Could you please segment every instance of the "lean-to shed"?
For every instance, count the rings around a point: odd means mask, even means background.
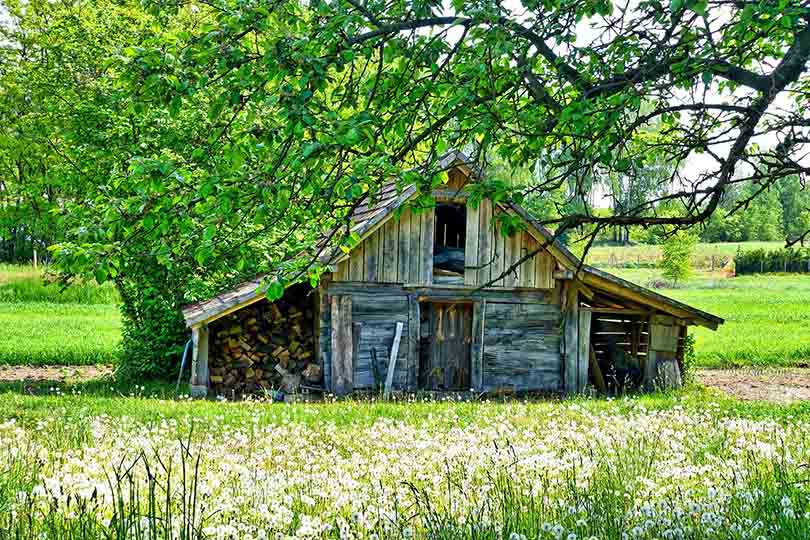
[[[605,392],[632,384],[647,387],[679,385],[687,330],[692,324],[716,329],[722,319],[582,263],[517,204],[509,202],[468,205],[467,184],[476,180],[465,156],[453,151],[441,163],[449,172],[448,184],[433,191],[436,207],[416,212],[405,204],[417,193],[414,185],[399,193],[393,184],[385,187],[375,204],[359,206],[352,216],[353,230],[362,239],[350,252],[330,259],[331,271],[315,290],[303,284],[290,287],[281,300],[269,304],[260,288],[260,278],[183,309],[185,319],[193,334],[192,388],[195,395],[254,392],[280,386],[290,391],[309,387],[342,394],[363,390],[577,393],[590,385]],[[520,225],[510,234],[504,234],[504,215]]]

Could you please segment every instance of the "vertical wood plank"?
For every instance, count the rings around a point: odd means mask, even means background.
[[[378,229],[371,234],[364,242],[364,271],[361,281],[369,281],[371,282],[378,281],[378,243],[380,236],[380,230]]]
[[[409,295],[408,299],[409,315],[407,352],[408,358],[407,368],[408,370],[407,375],[406,388],[410,391],[416,391],[418,386],[419,349],[420,335],[420,308],[416,295]]]
[[[479,243],[479,271],[476,285],[483,285],[489,281],[492,266],[491,255],[491,240],[492,236],[491,223],[491,218],[492,208],[491,201],[486,199],[481,202],[480,208]]]
[[[533,257],[526,260],[521,266],[521,272],[523,280],[523,286],[532,288],[536,286],[535,275],[536,266],[534,257]],[[526,256],[536,250],[538,246],[537,242],[529,233],[524,231],[523,234],[523,249],[522,256]]]
[[[363,281],[364,279],[364,246],[365,242],[361,242],[349,253],[349,281]]]
[[[420,265],[421,259],[420,255],[421,241],[421,226],[422,218],[420,214],[412,211],[411,214],[409,240],[409,266],[408,283],[420,283]]]
[[[514,242],[513,240],[514,234],[513,234],[504,238],[503,249],[503,257],[504,259],[503,268],[504,273],[510,268],[514,261]],[[504,276],[502,284],[506,287],[511,287],[515,286],[514,273],[510,272]]]
[[[564,367],[564,389],[567,394],[573,394],[577,392],[578,376],[578,331],[579,321],[578,298],[576,288],[570,287],[567,295],[564,336],[564,359],[563,363]]]
[[[483,337],[486,313],[486,300],[474,303],[473,309],[472,332],[471,355],[471,387],[477,391],[482,391],[484,387],[483,374],[483,359],[484,355],[483,346],[484,346]]]
[[[354,381],[355,377],[354,371],[357,367],[359,363],[363,322],[354,322],[354,318],[352,318],[351,332],[352,344],[352,381]]]
[[[432,285],[434,232],[435,224],[435,211],[432,209],[423,213],[421,236],[421,248],[420,255],[422,259],[420,263],[421,279],[421,283],[427,285]]]
[[[591,314],[591,310],[582,309],[579,313],[578,340],[578,358],[577,381],[577,392],[582,392],[586,388],[588,381],[588,370],[590,362],[590,340]]]
[[[336,271],[334,275],[334,281],[348,281],[349,275],[349,259],[347,258],[337,264]]]
[[[402,212],[398,227],[398,257],[397,282],[404,283],[409,283],[409,273],[410,225],[411,217],[410,210],[406,209]]]
[[[465,260],[464,283],[467,285],[476,285],[478,273],[477,267],[479,264],[479,230],[480,222],[479,211],[480,207],[474,208],[468,205],[466,208],[466,227],[465,250]]]
[[[386,232],[386,227],[390,222],[390,221],[380,227],[378,231],[379,235],[378,236],[376,248],[377,248],[377,282],[386,282],[385,273],[385,249],[387,233]]]
[[[492,230],[491,241],[491,254],[490,258],[492,262],[490,270],[490,280],[493,280],[499,276],[502,272],[502,255],[501,236],[497,226],[497,220],[494,210],[490,226]],[[491,286],[494,287],[501,286],[501,281],[494,281]]]
[[[535,255],[535,287],[540,288],[546,288],[547,279],[546,267],[547,269],[547,258],[544,250]]]
[[[190,383],[192,397],[206,397],[209,385],[209,370],[208,366],[209,348],[209,333],[207,325],[203,325],[192,330],[192,365]]]
[[[353,391],[352,332],[352,301],[351,296],[332,296],[332,318],[331,322],[332,330],[332,389],[335,394],[341,396],[349,394]]]
[[[398,358],[400,344],[404,326],[404,322],[397,322],[396,327],[394,340],[390,351],[390,355],[386,373],[386,378],[383,397],[389,399],[392,388],[396,366],[397,356]]]
[[[390,219],[384,227],[384,242],[382,247],[382,251],[383,281],[390,283],[397,282],[398,254],[398,234],[399,228],[397,223],[394,219]]]

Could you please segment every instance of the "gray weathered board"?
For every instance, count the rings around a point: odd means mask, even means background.
[[[483,390],[490,391],[501,389],[558,391],[561,387],[560,326],[560,311],[558,306],[547,304],[522,304],[486,302],[483,329]]]

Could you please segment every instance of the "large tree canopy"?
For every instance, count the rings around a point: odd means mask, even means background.
[[[0,100],[4,122],[0,129],[0,166],[26,179],[22,196],[55,189],[46,209],[65,236],[54,251],[67,274],[86,273],[117,281],[136,327],[151,319],[158,298],[163,312],[177,312],[178,305],[248,273],[271,272],[282,281],[319,271],[299,256],[331,230],[329,246],[352,243],[347,217],[355,207],[374,197],[384,182],[419,183],[424,194],[415,205],[429,205],[430,186],[441,179],[437,158],[450,147],[466,148],[475,166],[493,173],[474,187],[476,197],[550,200],[558,211],[544,213],[545,222],[560,233],[587,224],[590,232],[609,227],[664,225],[670,230],[706,222],[740,183],[747,189],[725,213],[739,211],[788,176],[796,190],[805,189],[809,130],[807,65],[810,54],[810,6],[795,0],[692,0],[612,2],[608,0],[529,0],[510,2],[223,0],[142,3],[33,0],[8,6],[11,20],[0,39]],[[601,181],[617,199],[613,213],[593,212],[586,195]],[[524,182],[507,181],[508,171],[535,171]],[[791,241],[800,241],[809,231],[791,231]]]

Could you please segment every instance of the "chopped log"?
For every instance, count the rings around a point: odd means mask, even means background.
[[[235,312],[211,324],[211,334],[209,369],[209,381],[215,393],[229,396],[257,392],[273,387],[293,393],[298,390],[303,379],[313,386],[323,382],[322,367],[313,362],[316,343],[314,332],[314,312],[310,297],[300,295],[294,298],[286,298],[272,304],[264,301]]]

